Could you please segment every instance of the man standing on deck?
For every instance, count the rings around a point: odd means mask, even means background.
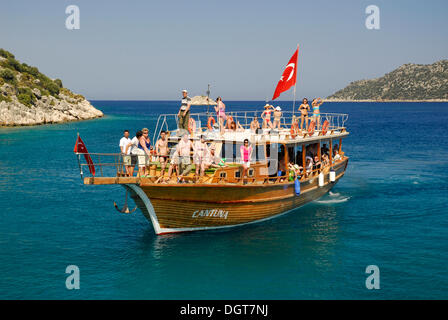
[[[179,168],[180,176],[187,176],[190,172],[192,170],[192,166],[190,158],[190,155],[192,147],[192,143],[189,139],[189,135],[185,132],[182,137],[177,146],[176,152],[177,150],[179,157]],[[183,182],[183,178],[181,181],[178,177],[178,182]]]
[[[178,113],[179,122],[178,125],[179,129],[189,130],[188,129],[190,114],[190,103],[191,99],[187,94],[187,90],[182,90],[182,93],[183,97],[181,101],[181,105],[180,109]]]
[[[128,176],[132,176],[134,167],[132,165],[130,150],[130,149],[126,147],[131,143],[131,139],[129,137],[129,132],[128,130],[124,130],[124,134],[122,138],[120,140],[119,145],[123,159],[124,167],[125,165],[126,175]]]

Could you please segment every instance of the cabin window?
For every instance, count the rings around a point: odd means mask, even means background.
[[[227,173],[224,171],[225,172],[220,172],[220,176],[219,174],[220,178],[226,178],[227,177]]]
[[[254,169],[253,168],[249,168],[247,172],[248,176],[249,177],[253,177],[254,175]]]
[[[240,178],[241,176],[241,171],[240,170],[236,170],[234,173],[234,177],[236,178]]]

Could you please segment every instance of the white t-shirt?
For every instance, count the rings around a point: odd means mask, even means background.
[[[123,137],[120,140],[119,146],[122,148],[124,154],[125,151],[126,153],[126,148],[129,143],[131,143],[131,139]],[[132,148],[129,148],[127,153],[125,154],[129,155],[131,150],[130,149]]]
[[[132,144],[129,148],[129,152],[132,154],[134,154],[134,151],[139,149],[138,147],[139,143],[139,139],[138,141],[137,137],[133,137],[131,141],[130,139],[130,143]]]

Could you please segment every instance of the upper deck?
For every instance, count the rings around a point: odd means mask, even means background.
[[[252,143],[264,142],[267,143],[271,142],[288,144],[322,140],[332,138],[341,138],[348,135],[345,125],[348,119],[348,114],[336,113],[320,113],[320,126],[315,128],[312,132],[305,130],[305,123],[303,131],[299,130],[293,131],[291,129],[293,123],[301,123],[300,114],[289,112],[282,112],[282,116],[280,122],[281,129],[262,129],[257,132],[250,129],[250,124],[255,118],[260,119],[260,127],[262,123],[258,111],[235,111],[226,113],[227,117],[232,119],[242,127],[236,130],[224,129],[219,128],[217,118],[215,113],[191,113],[189,118],[194,120],[195,126],[191,127],[190,136],[191,139],[199,139],[202,134],[206,140],[210,140],[226,142],[243,142],[246,138]],[[182,131],[178,129],[178,118],[177,114],[161,114],[158,118],[154,132],[153,141],[157,140],[162,130],[166,131],[168,136],[168,140],[175,143],[179,141]],[[216,125],[208,127],[209,119],[213,118]],[[322,130],[322,125],[328,120],[328,126],[327,130]]]

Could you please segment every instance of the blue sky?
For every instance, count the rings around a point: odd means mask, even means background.
[[[19,60],[35,66],[50,77],[62,79],[65,86],[92,99],[123,99],[142,100],[178,99],[182,88],[188,88],[190,95],[205,94],[208,82],[212,85],[212,96],[221,95],[224,100],[263,100],[271,97],[284,67],[298,44],[300,44],[297,97],[328,96],[355,80],[378,77],[405,63],[429,64],[448,57],[448,20],[444,16],[448,11],[447,0],[411,1],[404,0],[284,1],[209,0],[205,1],[115,1],[75,0],[35,1],[3,1],[0,13],[0,46],[14,53]],[[66,30],[65,25],[65,7],[72,4],[80,6],[81,30]],[[365,26],[365,8],[372,3],[380,8],[381,30],[368,30]],[[292,100],[292,92],[285,92],[279,99]]]

